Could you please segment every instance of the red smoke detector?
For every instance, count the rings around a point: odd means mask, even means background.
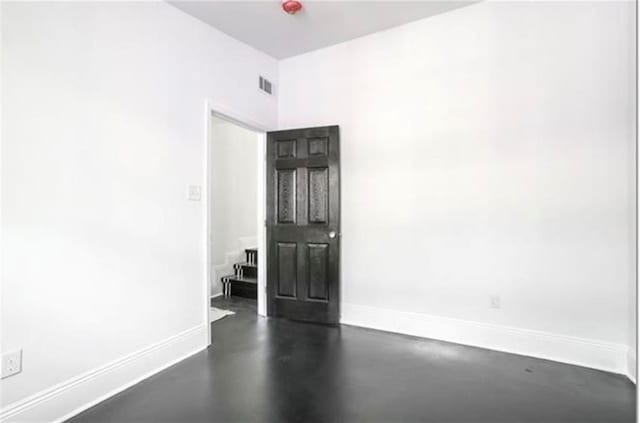
[[[282,8],[286,13],[291,14],[295,14],[302,9],[302,4],[300,1],[296,0],[282,0]]]

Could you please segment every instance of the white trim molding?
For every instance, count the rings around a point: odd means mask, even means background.
[[[625,345],[611,343],[532,330],[429,315],[421,313],[401,311],[347,303],[341,303],[341,323],[351,325],[462,344],[499,351],[528,356],[608,371],[629,376],[628,352],[629,348]]]
[[[0,411],[0,422],[62,422],[165,369],[206,348],[207,344],[207,324],[201,324],[178,334],[95,369],[61,383],[15,403],[9,405]]]
[[[267,182],[266,164],[267,134],[261,131],[258,135],[257,164],[258,175],[257,182],[257,211],[257,224],[258,232],[257,236],[258,254],[258,294],[257,298],[258,308],[258,315],[266,316],[267,310],[266,281],[267,269],[266,253],[267,247],[266,222],[267,215],[266,204],[266,188]]]
[[[266,218],[266,207],[264,202],[266,186],[265,162],[266,158],[263,154],[266,150],[266,132],[273,129],[270,125],[264,122],[255,121],[250,118],[211,99],[206,99],[205,104],[205,146],[204,165],[206,170],[203,184],[205,195],[206,230],[204,246],[205,250],[205,288],[207,301],[205,305],[205,321],[210,321],[209,312],[210,308],[211,288],[213,284],[212,274],[215,269],[212,260],[211,236],[212,206],[212,199],[210,195],[210,185],[212,170],[210,159],[212,144],[211,121],[214,115],[256,132],[258,144],[258,201],[257,210],[258,228],[257,239],[258,257],[260,265],[258,269],[258,297],[257,302],[259,315],[266,315],[266,268],[267,264],[264,259],[266,248],[266,239],[264,223]],[[209,344],[211,343],[210,324],[207,328]]]
[[[637,381],[637,356],[636,349],[630,346],[627,353],[627,371],[626,373],[628,378],[635,384]]]

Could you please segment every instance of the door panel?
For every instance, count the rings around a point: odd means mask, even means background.
[[[328,255],[329,244],[320,243],[308,243],[307,248],[308,254],[307,258],[308,272],[308,299],[328,301],[329,253]]]
[[[277,156],[279,159],[284,158],[292,158],[296,157],[296,140],[294,139],[288,140],[277,140]]]
[[[278,217],[277,222],[280,224],[295,223],[296,219],[296,169],[282,169],[277,171],[277,190],[278,194],[277,205],[277,213]]]
[[[297,274],[297,243],[277,242],[277,258],[278,262],[277,275],[277,296],[295,298],[296,296]]]
[[[337,126],[279,131],[268,133],[267,150],[267,205],[268,315],[293,319],[332,324],[339,323],[339,262],[340,236],[339,130]]]
[[[312,224],[326,224],[328,219],[328,196],[327,196],[329,184],[329,168],[308,168],[308,222]]]

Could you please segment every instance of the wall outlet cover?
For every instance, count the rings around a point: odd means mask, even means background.
[[[22,369],[22,351],[21,349],[2,354],[1,373],[1,379],[20,373]]]
[[[199,185],[189,185],[188,188],[188,200],[193,201],[200,201],[201,199],[201,186]]]

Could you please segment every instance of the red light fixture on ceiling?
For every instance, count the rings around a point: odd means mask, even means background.
[[[302,4],[300,1],[296,0],[282,0],[282,9],[287,13],[293,15],[300,11],[302,8]]]

